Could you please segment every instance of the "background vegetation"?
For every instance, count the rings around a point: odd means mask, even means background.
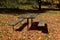
[[[30,8],[30,9],[36,7],[38,7],[38,3],[36,2],[39,0],[0,0],[0,8],[20,8],[18,9]],[[40,0],[43,2],[48,2],[52,3],[57,4],[60,2],[59,0]],[[28,8],[28,6],[29,6],[29,7]]]

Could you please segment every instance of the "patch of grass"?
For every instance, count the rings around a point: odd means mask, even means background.
[[[57,14],[57,12],[49,11],[51,12],[45,12],[48,14]]]
[[[45,40],[51,40],[49,36],[49,35],[46,34],[45,36]]]
[[[51,28],[49,31],[52,33],[56,32],[55,31],[55,29]]]
[[[22,5],[21,4],[20,9],[31,9],[32,7],[31,6],[33,5]]]
[[[1,21],[0,22],[0,26],[4,25],[6,24]]]

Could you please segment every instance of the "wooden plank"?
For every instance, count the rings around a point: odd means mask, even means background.
[[[45,25],[45,21],[44,20],[40,20],[38,25],[39,27],[42,26],[44,27]]]
[[[38,15],[34,13],[29,13],[27,14],[22,15],[24,16],[17,17],[20,18],[21,17],[26,19],[27,18],[34,18]]]
[[[23,21],[24,18],[20,18],[20,19],[14,22],[9,23],[9,25],[14,26],[18,24],[19,22]]]

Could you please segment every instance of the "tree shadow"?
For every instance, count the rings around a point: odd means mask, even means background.
[[[24,23],[22,26],[15,30],[16,31],[21,31],[26,27],[27,23]]]
[[[11,13],[9,14],[14,13],[18,13],[16,14],[24,13],[28,13],[26,12],[33,13],[39,13],[47,11],[45,10],[38,10],[38,8],[34,9],[28,9],[28,10],[16,8],[0,8],[0,13],[6,12],[4,13]]]
[[[40,31],[41,29],[42,33],[44,33],[48,34],[48,30],[47,25],[46,23],[44,27],[42,26],[38,26],[38,22],[34,22],[34,24],[33,22],[29,30],[36,30]]]
[[[28,10],[16,8],[0,8],[0,14],[14,14],[12,15],[17,14],[17,15],[21,14],[32,13],[44,13],[51,10],[52,11],[60,11],[60,9],[56,9],[50,8],[41,8],[41,10],[38,9],[40,8],[32,9],[28,9]]]

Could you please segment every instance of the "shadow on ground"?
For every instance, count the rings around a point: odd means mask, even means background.
[[[42,31],[42,33],[47,33],[48,35],[48,31],[47,24],[44,25],[46,26],[38,26],[38,22],[34,22],[34,24],[33,22],[29,30],[35,30]]]
[[[4,12],[9,13],[19,13],[17,14],[22,13],[27,13],[25,12],[36,13],[45,12],[45,10],[38,10],[38,8],[36,9],[28,9],[28,10],[15,8],[14,9],[10,8],[0,8],[0,13]]]
[[[60,9],[56,9],[50,8],[41,8],[41,10],[38,10],[38,8],[34,9],[28,9],[28,10],[15,8],[14,9],[10,8],[9,9],[7,8],[0,8],[0,13],[4,14],[5,13],[6,14],[14,14],[12,13],[17,14],[15,13],[19,14],[24,13],[22,14],[29,13],[44,13],[51,10],[52,11],[60,11]],[[4,12],[4,13],[3,13],[3,12]]]
[[[47,25],[46,23],[44,27],[42,25],[41,27],[37,26],[38,24],[38,22],[33,22],[31,26],[28,30],[28,31],[32,30],[30,31],[35,30],[42,31],[42,33],[44,33],[48,34],[48,30]],[[24,23],[21,27],[15,30],[16,31],[22,31],[24,27],[26,27],[27,23]],[[28,29],[26,29],[26,30],[27,30]]]
[[[27,23],[24,23],[22,26],[15,30],[16,31],[22,31],[27,25]]]

